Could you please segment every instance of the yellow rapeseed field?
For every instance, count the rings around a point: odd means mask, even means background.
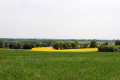
[[[78,49],[70,49],[60,50],[56,50],[51,47],[38,47],[36,48],[32,48],[31,51],[52,51],[65,52],[93,52],[94,51],[95,52],[99,50],[96,48],[90,48]]]
[[[60,50],[56,50],[51,47],[39,47],[35,48],[30,49],[32,50],[27,49],[27,51],[54,51],[58,52],[56,51],[61,52],[94,52],[98,51],[98,48],[90,48],[76,49],[68,49]],[[12,49],[4,48],[0,48],[0,50],[26,50],[24,49]]]

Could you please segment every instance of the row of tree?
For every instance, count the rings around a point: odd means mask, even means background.
[[[19,41],[17,42],[18,41],[14,42],[9,42],[5,41],[5,42],[1,40],[0,41],[0,48],[4,48],[17,49],[30,49],[36,47],[44,47],[53,46],[54,49],[72,49],[85,48],[89,48],[87,47],[92,48],[94,48],[98,46],[97,42],[94,40],[92,40],[90,44],[79,44],[78,41],[71,42],[67,41],[63,42],[47,41],[45,40],[41,42],[40,41],[32,40]],[[108,45],[108,42],[107,42],[98,47],[99,49],[99,51],[106,51],[109,49],[111,49],[111,47],[105,45]],[[120,40],[116,40],[115,43],[115,45],[118,45],[116,46],[120,45]],[[109,50],[110,51],[112,50]]]
[[[4,48],[17,49],[30,49],[36,47],[48,47],[47,43],[42,43],[38,41],[34,42],[33,41],[29,41],[15,42],[3,42],[1,39],[0,44],[0,48]]]
[[[99,52],[120,52],[120,46],[109,45],[105,45],[103,46],[99,46],[98,48]]]
[[[56,49],[73,49],[84,48],[88,48],[89,47],[88,44],[84,44],[80,45],[79,46],[78,41],[73,41],[75,42],[57,42],[53,44],[53,48]],[[97,47],[97,42],[94,40],[92,40],[90,44],[90,48],[94,48]]]
[[[107,42],[104,44],[100,46],[98,46],[99,53],[100,52],[120,52],[120,40],[116,40],[115,43],[115,45],[108,45],[108,42]]]

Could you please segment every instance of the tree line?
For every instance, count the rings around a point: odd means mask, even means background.
[[[97,40],[93,40],[89,43],[91,44],[81,44],[83,45],[78,44],[78,42],[77,41],[71,42],[58,42],[54,43],[53,48],[56,49],[61,49],[59,50],[64,49],[73,49],[86,48],[98,48],[98,51],[101,52],[117,52],[115,51],[120,52],[120,40],[116,40],[115,43],[115,45],[109,45],[109,43],[108,42],[102,43],[104,44],[98,45],[99,44],[95,41]]]
[[[105,42],[107,43],[100,45],[102,46],[98,46],[99,53],[100,52],[120,52],[120,40],[116,40],[115,43],[115,45],[108,45],[108,42]]]
[[[117,40],[115,41],[115,45],[109,45],[109,43],[107,42],[103,43],[105,44],[98,45],[98,44],[96,40],[93,40],[89,43],[83,44],[79,44],[79,41],[75,40],[77,41],[70,41],[58,42],[49,40],[45,40],[41,41],[31,40],[20,41],[16,42],[18,41],[14,42],[14,41],[12,42],[0,40],[0,48],[4,48],[17,49],[30,49],[36,47],[53,47],[55,49],[72,49],[87,48],[99,48],[97,49],[101,52],[112,52],[119,51],[120,53],[120,40]]]
[[[4,48],[17,49],[30,49],[36,47],[48,47],[48,43],[42,42],[44,43],[37,41],[28,41],[14,42],[5,42],[1,40],[0,41],[0,48]]]
[[[94,40],[92,40],[89,47],[89,44],[83,44],[81,45],[77,42],[79,41],[69,42],[57,42],[53,44],[53,48],[56,49],[73,49],[86,48],[90,47],[91,48],[96,48],[97,46],[97,42]]]

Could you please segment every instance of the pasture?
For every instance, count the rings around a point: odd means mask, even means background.
[[[0,80],[120,80],[120,53],[114,52],[115,53],[111,52],[49,52],[31,51],[13,50],[0,50]]]

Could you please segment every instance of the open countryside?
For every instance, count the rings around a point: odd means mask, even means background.
[[[0,0],[0,80],[120,80],[120,0]]]
[[[42,80],[120,80],[120,57],[120,53],[116,52],[53,52],[49,51],[45,52],[37,51],[29,51],[11,50],[0,50],[0,80],[39,80],[39,79]]]
[[[120,55],[119,50],[120,52],[120,40],[112,41],[103,41],[91,40],[91,42],[87,41],[84,43],[79,43],[79,41],[61,41],[55,40],[57,41],[50,40],[52,41],[47,40],[47,41],[30,40],[16,41],[16,39],[11,41],[1,40],[0,42],[1,46],[0,51],[0,80],[40,80],[89,80],[120,80]]]

